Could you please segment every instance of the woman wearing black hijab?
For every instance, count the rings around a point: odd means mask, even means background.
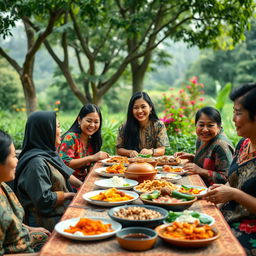
[[[19,161],[16,170],[16,176],[14,186],[15,191],[26,213],[26,223],[31,226],[43,226],[49,230],[53,230],[54,226],[59,220],[64,212],[68,204],[75,194],[72,189],[70,182],[75,177],[72,177],[73,170],[66,166],[57,153],[56,148],[60,143],[60,128],[59,123],[56,119],[56,112],[41,111],[32,113],[28,119],[26,125],[22,151],[19,157]]]

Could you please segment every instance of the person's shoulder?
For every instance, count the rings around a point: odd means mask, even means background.
[[[165,127],[164,123],[162,122],[164,121],[158,120],[154,120],[156,121],[152,121],[154,127],[157,128],[161,128]]]
[[[63,140],[67,141],[76,139],[80,137],[80,134],[75,132],[70,132],[68,133],[67,133],[63,139]]]

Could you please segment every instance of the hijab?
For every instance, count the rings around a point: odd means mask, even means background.
[[[65,165],[57,152],[55,147],[56,133],[56,113],[53,111],[41,111],[37,112],[34,112],[29,116],[26,124],[24,137],[22,151],[19,156],[18,164],[16,169],[15,188],[18,179],[27,163],[34,157],[39,157],[43,158],[47,162],[48,162],[58,170],[65,178],[69,178],[73,171],[72,169]]]

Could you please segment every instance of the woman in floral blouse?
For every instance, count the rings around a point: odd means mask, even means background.
[[[215,183],[220,183],[225,184],[227,180],[228,170],[232,161],[232,157],[234,150],[233,145],[225,135],[221,126],[221,116],[218,110],[214,108],[210,107],[205,107],[197,111],[195,118],[196,132],[197,136],[196,147],[196,151],[195,155],[183,152],[179,152],[174,155],[184,159],[188,159],[190,161],[184,165],[184,169],[185,169],[192,173],[200,175],[206,184],[207,186],[211,185]]]
[[[102,116],[99,107],[93,104],[87,104],[82,107],[76,119],[70,128],[63,136],[62,142],[59,149],[59,153],[65,164],[76,171],[72,174],[83,182],[87,174],[92,163],[109,157],[108,153],[100,151],[102,144],[101,130],[102,120]]]
[[[249,84],[246,84],[234,89],[229,98],[234,101],[234,111],[233,118],[238,136],[243,137],[237,145],[234,158],[229,171],[228,182],[226,185],[216,184],[211,187],[205,198],[210,201],[216,204],[220,204],[221,210],[225,218],[231,227],[235,235],[246,250],[247,255],[256,255],[256,173],[256,83]]]
[[[167,134],[166,129],[163,122],[158,119],[153,103],[147,93],[143,92],[136,92],[130,100],[127,113],[127,120],[125,124],[120,127],[116,145],[118,154],[130,157],[135,157],[139,154],[150,154],[154,156],[160,156],[165,154],[165,148],[169,146],[169,142]]]
[[[15,171],[18,161],[16,157],[15,149],[11,139],[9,135],[2,131],[0,131],[0,256],[6,253],[10,254],[17,253],[34,252],[33,246],[42,246],[43,242],[44,244],[50,232],[43,228],[35,228],[27,226],[23,224],[24,212],[22,207],[14,193],[10,187],[5,183],[13,180],[15,176]]]

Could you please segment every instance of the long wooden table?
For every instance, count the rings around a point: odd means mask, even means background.
[[[143,252],[127,251],[119,247],[119,245],[115,237],[110,238],[98,241],[77,241],[68,239],[63,237],[54,231],[49,240],[41,250],[40,255],[50,256],[71,256],[75,255],[92,256],[119,256],[123,255],[130,256],[137,255],[146,256],[185,255],[194,255],[235,256],[242,256],[246,254],[243,248],[233,234],[218,208],[214,205],[204,200],[199,200],[194,203],[190,209],[196,210],[210,215],[215,218],[215,225],[221,233],[221,237],[208,246],[201,248],[178,248],[166,243],[159,238],[155,246],[150,250]],[[83,194],[97,188],[94,184],[95,180],[100,179],[100,177],[92,170],[70,205],[88,206],[92,209],[73,208],[69,206],[62,218],[62,220],[79,217],[90,217],[94,216],[103,217],[108,217],[107,213],[108,208],[103,212],[98,212],[94,210],[94,206],[87,204],[82,197]],[[191,175],[185,176],[178,183],[186,185],[190,184],[204,186],[204,183],[198,175]],[[141,204],[141,202],[138,198],[134,203]],[[98,163],[93,168],[97,168],[102,165]]]

